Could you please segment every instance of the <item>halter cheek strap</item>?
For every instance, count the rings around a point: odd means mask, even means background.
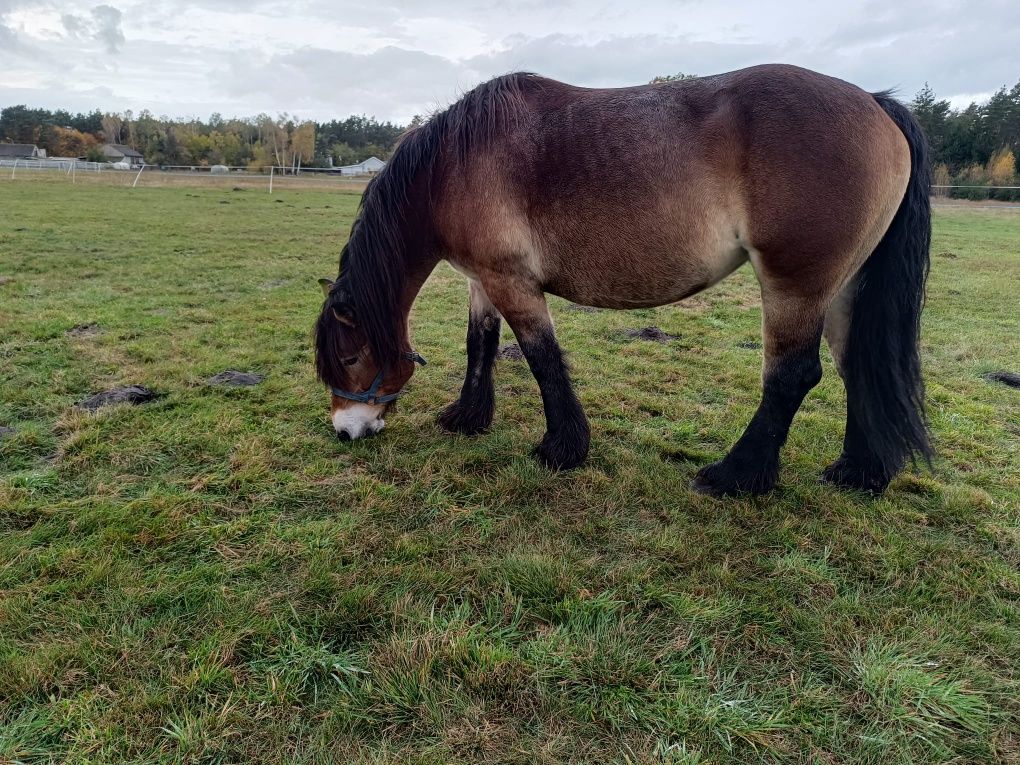
[[[378,396],[378,391],[384,378],[385,370],[380,369],[368,390],[361,392],[351,392],[332,387],[330,389],[333,395],[342,398],[361,403],[376,405],[386,404],[395,401],[403,394],[403,390]],[[412,361],[424,367],[428,361],[414,350],[402,353],[402,358]]]

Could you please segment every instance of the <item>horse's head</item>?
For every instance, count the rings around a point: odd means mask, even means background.
[[[375,360],[385,349],[374,349],[365,327],[360,324],[354,302],[341,283],[319,279],[326,297],[315,330],[317,374],[331,390],[331,419],[338,438],[343,441],[376,434],[385,427],[384,416],[391,407],[412,375],[416,363],[425,364],[424,359],[413,351],[398,352],[392,359]]]

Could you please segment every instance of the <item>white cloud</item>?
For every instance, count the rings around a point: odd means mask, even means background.
[[[800,64],[876,89],[897,86],[909,97],[927,80],[939,95],[960,103],[969,94],[986,94],[1020,77],[1020,4],[1014,0],[986,0],[979,4],[958,0],[850,0],[839,4],[791,0],[781,6],[756,0],[736,0],[723,4],[700,0],[647,0],[639,5],[625,0],[434,0],[426,5],[390,0],[366,4],[360,0],[111,0],[92,6],[69,0],[0,0],[0,105],[20,102],[49,107],[149,110],[168,115],[247,114],[286,111],[305,117],[328,118],[361,112],[399,121],[446,103],[481,80],[513,69],[528,69],[585,86],[611,86],[645,82],[655,75],[680,71],[707,74],[772,60]]]

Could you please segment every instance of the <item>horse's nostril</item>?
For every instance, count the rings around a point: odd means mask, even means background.
[[[345,430],[341,430],[337,432],[337,437],[339,441],[343,442],[351,440],[351,435]]]

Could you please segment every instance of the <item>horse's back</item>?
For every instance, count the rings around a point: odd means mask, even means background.
[[[863,249],[902,187],[886,190],[889,174],[910,174],[903,137],[868,93],[846,82],[793,66],[765,65],[690,81],[612,89],[581,88],[542,78],[529,78],[520,89],[520,108],[512,128],[458,178],[460,215],[470,209],[464,234],[486,228],[484,248],[526,250],[526,260],[549,290],[582,302],[604,305],[648,305],[677,300],[721,279],[744,260],[748,251],[767,253],[794,250],[825,258],[825,250]]]

